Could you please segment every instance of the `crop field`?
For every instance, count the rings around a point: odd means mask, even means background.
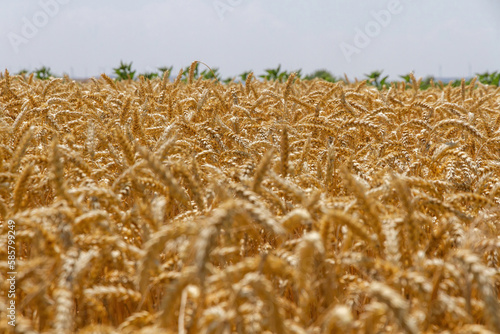
[[[454,87],[435,83],[423,91],[416,77],[380,90],[366,82],[303,80],[292,74],[282,82],[257,79],[250,73],[244,82],[222,83],[195,77],[192,65],[190,75],[169,81],[167,71],[163,78],[117,81],[105,76],[78,83],[67,77],[45,80],[3,73],[0,80],[0,260],[0,333],[14,330],[8,323],[7,307],[15,301],[16,333],[481,333],[500,333],[500,88],[473,81]],[[7,296],[13,283],[5,278],[15,269],[15,300]],[[8,245],[15,247],[15,268],[8,267]]]

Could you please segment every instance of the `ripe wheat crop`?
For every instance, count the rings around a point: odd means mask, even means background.
[[[17,333],[298,333],[500,333],[500,90],[474,81],[459,87],[436,85],[422,92],[415,77],[412,84],[401,83],[380,91],[363,81],[351,83],[300,80],[292,74],[286,83],[259,81],[250,74],[245,82],[222,85],[216,81],[196,79],[191,73],[187,81],[162,79],[115,81],[106,76],[79,84],[66,77],[45,81],[10,75],[6,70],[0,82],[0,246],[2,278],[7,271],[7,219],[16,221],[17,273]],[[7,281],[2,279],[0,286],[1,333],[10,330],[5,319]]]

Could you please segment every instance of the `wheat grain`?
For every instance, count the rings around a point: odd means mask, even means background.
[[[88,82],[75,82],[68,79],[44,81],[5,74],[0,79],[0,237],[0,255],[7,257],[7,219],[16,221],[18,332],[143,333],[285,332],[292,333],[499,332],[498,270],[500,181],[498,176],[499,90],[478,83],[462,81],[459,87],[437,84],[421,91],[422,80],[410,75],[411,83],[392,84],[389,89],[375,90],[365,81],[329,83],[319,80],[299,80],[293,73],[285,83],[255,80],[252,72],[245,81],[223,84],[195,77],[197,61],[185,73],[183,68],[172,83],[165,72],[163,78],[115,81],[104,75]],[[0,294],[0,308],[8,304],[7,296]]]

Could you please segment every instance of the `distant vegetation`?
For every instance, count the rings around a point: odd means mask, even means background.
[[[275,68],[271,68],[265,69],[263,74],[254,76],[264,80],[271,81],[285,82],[291,73],[296,73],[296,78],[303,80],[310,80],[319,79],[331,82],[343,81],[347,83],[350,81],[347,76],[341,77],[336,76],[326,69],[319,69],[307,75],[303,75],[301,68],[291,71],[283,70],[280,64]],[[133,80],[142,77],[146,79],[153,79],[158,77],[162,77],[166,74],[168,78],[176,75],[173,70],[173,66],[168,66],[158,67],[156,71],[146,72],[140,73],[136,75],[137,71],[132,68],[133,62],[128,63],[121,61],[119,66],[113,69],[112,77],[117,81],[128,80]],[[209,80],[214,79],[225,84],[239,80],[244,82],[252,71],[246,71],[233,77],[222,78],[218,68],[207,69],[199,70],[200,63],[196,61],[193,70],[193,79]],[[398,81],[388,81],[388,75],[383,76],[383,70],[378,70],[365,74],[363,78],[356,78],[352,81],[358,81],[367,80],[367,84],[377,87],[379,89],[388,88]],[[474,78],[469,78],[463,82],[467,85],[476,80],[487,85],[499,86],[500,82],[500,71],[493,71],[495,72],[476,73]],[[453,87],[457,87],[461,85],[462,80],[460,79],[448,82],[442,82],[438,80],[433,76],[429,76],[419,79],[416,83],[420,89],[427,89],[435,85],[443,86],[448,84]],[[58,76],[51,72],[49,67],[43,66],[31,72],[25,69],[21,70],[16,74],[27,76],[32,74],[38,79],[45,80]],[[180,81],[187,82],[191,66],[179,69]],[[405,82],[412,85],[410,73],[398,76]]]

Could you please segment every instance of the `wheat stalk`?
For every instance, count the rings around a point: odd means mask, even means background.
[[[46,81],[3,73],[0,81],[0,254],[7,259],[9,219],[15,222],[17,276],[16,281],[17,331],[44,333],[134,332],[157,333],[180,331],[186,333],[245,332],[300,333],[499,332],[499,239],[500,168],[498,162],[500,89],[478,83],[462,81],[459,87],[436,83],[426,90],[420,89],[422,81],[411,74],[411,84],[399,83],[378,91],[365,81],[328,83],[321,80],[299,80],[294,73],[284,82],[255,80],[251,72],[244,83],[234,81],[227,84],[194,77],[197,62],[192,63],[186,75],[182,68],[173,83],[165,72],[163,78],[115,81],[106,76],[86,82],[58,79]],[[9,304],[8,296],[0,293],[0,308]],[[0,265],[7,273],[7,261]],[[8,330],[2,321],[0,332]]]

